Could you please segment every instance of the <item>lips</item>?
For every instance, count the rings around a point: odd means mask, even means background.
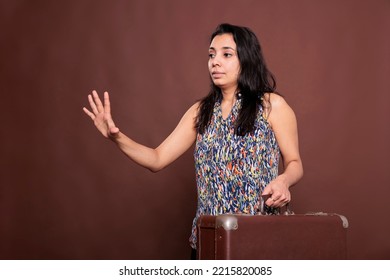
[[[215,71],[214,70],[211,74],[212,77],[215,78],[220,78],[225,74],[223,72]]]

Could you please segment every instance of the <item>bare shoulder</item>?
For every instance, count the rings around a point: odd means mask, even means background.
[[[278,94],[274,93],[266,93],[265,98],[270,106],[268,107],[270,107],[268,111],[268,120],[271,125],[276,123],[277,122],[295,119],[295,115],[292,109],[283,97]]]
[[[288,105],[284,98],[280,95],[276,93],[266,93],[264,96],[268,103],[270,103],[272,108],[277,108],[282,107]]]
[[[276,110],[277,111],[286,106],[287,105],[288,106],[286,101],[285,100],[281,95],[274,93],[265,93],[263,97],[262,98],[262,102],[264,110],[264,115],[267,120],[271,117],[271,113]],[[275,114],[276,113],[272,114],[275,115]]]
[[[192,123],[192,127],[196,121],[196,117],[197,119],[200,103],[201,102],[196,102],[196,103],[189,107],[190,108],[186,111],[181,120],[181,122]]]
[[[186,115],[188,115],[192,117],[195,117],[199,114],[198,113],[200,106],[200,101],[197,102],[190,107],[185,114]]]
[[[197,113],[200,107],[201,102],[199,101],[197,102],[191,106],[189,110],[192,110]]]

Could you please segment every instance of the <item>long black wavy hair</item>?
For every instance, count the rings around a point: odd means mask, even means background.
[[[236,44],[238,57],[240,64],[240,71],[238,79],[238,91],[242,100],[242,105],[237,119],[235,125],[235,134],[242,136],[253,131],[257,114],[259,109],[259,105],[264,106],[263,97],[265,93],[275,92],[276,88],[276,82],[272,73],[267,69],[259,41],[254,33],[249,28],[225,23],[219,25],[211,35],[210,44],[215,36],[225,34],[232,34],[234,40]],[[198,133],[203,134],[210,122],[213,112],[215,102],[222,99],[222,90],[214,84],[210,76],[211,84],[209,94],[200,101],[200,105],[195,127]]]

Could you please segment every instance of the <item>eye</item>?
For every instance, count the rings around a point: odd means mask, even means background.
[[[224,53],[224,56],[227,57],[231,57],[233,55],[230,53]]]
[[[213,53],[209,53],[209,58],[214,58],[215,56],[215,54]]]

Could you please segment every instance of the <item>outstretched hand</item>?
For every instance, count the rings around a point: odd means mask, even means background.
[[[97,129],[101,132],[104,137],[108,138],[113,139],[117,137],[119,133],[119,129],[120,128],[116,127],[111,115],[111,110],[109,96],[108,92],[104,92],[104,105],[101,101],[96,91],[93,89],[92,94],[88,95],[88,99],[92,112],[84,107],[83,110],[93,121]]]

